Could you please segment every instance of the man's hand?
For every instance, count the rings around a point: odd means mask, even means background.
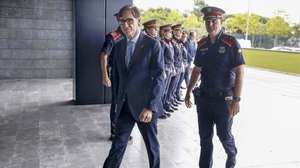
[[[152,111],[150,109],[144,108],[142,112],[140,113],[139,118],[141,122],[147,123],[151,122],[152,118]]]
[[[235,101],[232,101],[229,106],[229,113],[230,117],[234,117],[239,111],[240,107],[239,102]]]
[[[111,79],[110,81],[109,77],[103,77],[102,80],[102,84],[106,86],[107,87],[111,87]]]
[[[192,107],[192,103],[190,94],[188,92],[185,97],[185,103],[187,108],[191,108]]]

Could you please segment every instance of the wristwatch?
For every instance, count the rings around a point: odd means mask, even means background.
[[[241,97],[237,96],[233,96],[233,101],[238,102],[242,101],[241,100]]]

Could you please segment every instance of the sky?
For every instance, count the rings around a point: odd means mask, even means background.
[[[285,11],[288,15],[288,21],[291,23],[300,23],[300,0],[249,0],[249,8],[251,12],[258,14],[262,16],[269,17],[273,16],[275,11],[281,10]],[[149,8],[167,7],[173,9],[177,9],[183,12],[192,11],[193,7],[193,0],[133,0],[133,3],[140,8],[145,10]],[[221,8],[225,10],[229,14],[240,13],[244,13],[248,11],[248,0],[206,0],[205,3],[211,6],[216,6]]]

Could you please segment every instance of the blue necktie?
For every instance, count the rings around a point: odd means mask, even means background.
[[[132,54],[133,56],[134,42],[132,41],[128,41],[127,44],[126,54],[125,61],[127,68],[129,65],[131,60]]]

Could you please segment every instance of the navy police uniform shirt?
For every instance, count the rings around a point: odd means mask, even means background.
[[[163,40],[161,40],[162,53],[164,57],[165,67],[165,69],[170,71],[174,65],[174,49],[172,44],[171,41],[169,41],[165,39]]]
[[[176,69],[180,69],[183,61],[182,54],[181,43],[180,41],[176,39],[172,39],[172,43],[174,48],[174,65]]]
[[[221,31],[218,36],[216,41],[213,45],[210,41],[209,37],[205,37],[198,42],[198,46],[194,62],[195,66],[202,68],[201,75],[201,81],[200,88],[205,89],[216,91],[227,91],[231,90],[234,86],[235,80],[235,74],[233,70],[236,67],[245,63],[240,45],[234,37],[226,34]]]
[[[180,44],[180,45],[182,53],[182,60],[185,65],[189,64],[188,63],[188,52],[186,47],[182,41]]]
[[[190,65],[194,59],[196,52],[197,49],[196,42],[195,42],[190,39],[188,39],[184,44],[187,50],[188,54],[188,64]]]
[[[117,30],[109,33],[105,36],[105,40],[103,45],[101,49],[101,53],[102,52],[110,56],[109,59],[109,63],[111,67],[112,58],[111,57],[112,54],[111,53],[114,46],[117,42],[121,41],[124,37],[124,35],[119,31]]]

